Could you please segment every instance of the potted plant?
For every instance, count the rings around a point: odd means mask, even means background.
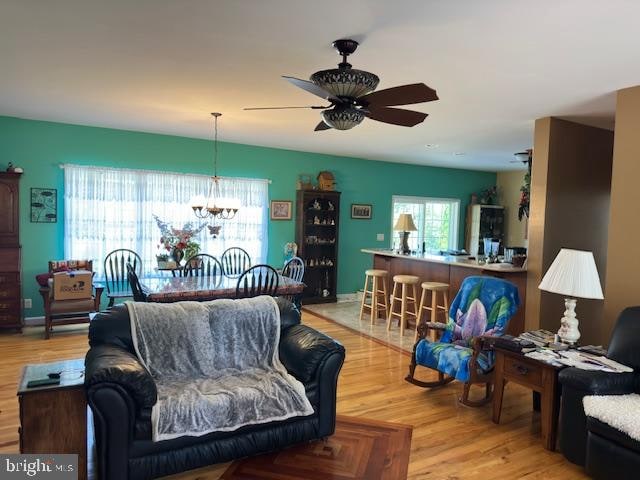
[[[184,249],[186,259],[190,259],[194,256],[200,252],[200,244],[192,240],[187,242],[185,250]],[[192,267],[200,267],[201,259],[197,259],[191,260],[190,265]]]
[[[157,265],[159,269],[164,269],[168,268],[169,256],[168,254],[164,253],[158,253],[160,254],[156,254]]]

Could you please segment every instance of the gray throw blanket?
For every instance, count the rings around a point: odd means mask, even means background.
[[[155,380],[158,391],[158,400],[152,410],[152,437],[154,441],[166,440],[186,435],[199,436],[212,432],[233,431],[243,426],[264,423],[313,414],[313,409],[306,396],[304,386],[287,372],[279,359],[280,314],[276,302],[270,296],[238,300],[218,300],[207,302],[181,302],[168,304],[127,302],[134,345],[139,359]]]

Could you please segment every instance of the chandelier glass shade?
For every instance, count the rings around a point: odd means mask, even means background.
[[[240,207],[239,201],[222,197],[220,193],[220,183],[222,178],[217,175],[218,134],[217,122],[222,113],[211,113],[214,118],[214,175],[211,180],[207,197],[199,196],[194,197],[191,201],[191,206],[196,217],[202,219],[213,219],[228,220],[234,218]]]
[[[310,80],[318,86],[336,97],[356,98],[365,95],[374,91],[378,85],[379,81],[379,77],[372,73],[366,71],[349,68],[340,68],[319,71],[311,75]]]
[[[336,107],[322,111],[322,116],[325,123],[331,127],[338,130],[348,130],[360,124],[365,119],[365,113],[360,109],[352,106],[344,105],[337,105]]]

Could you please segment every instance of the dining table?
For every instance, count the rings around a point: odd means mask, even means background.
[[[238,276],[215,275],[217,276],[164,277],[141,277],[139,280],[148,302],[167,303],[182,301],[203,301],[224,298],[235,298]],[[290,296],[294,298],[301,296],[305,284],[279,274],[276,296]]]

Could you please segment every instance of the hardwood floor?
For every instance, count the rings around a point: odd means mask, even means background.
[[[501,424],[496,426],[491,420],[491,405],[472,409],[458,405],[457,397],[461,392],[461,386],[455,382],[440,389],[428,390],[406,383],[403,379],[408,369],[409,357],[322,319],[304,313],[303,321],[345,344],[347,356],[339,381],[338,414],[413,425],[413,431],[408,478],[412,480],[424,479],[451,480],[466,479],[491,480],[535,479],[539,478],[564,480],[588,478],[581,469],[564,460],[564,456],[543,449],[540,434],[539,414],[531,412],[531,392],[516,385],[506,385]],[[16,388],[22,366],[26,364],[81,357],[87,350],[86,326],[57,327],[50,340],[43,340],[42,328],[27,328],[24,334],[0,334],[0,348],[3,364],[0,374],[0,453],[18,452],[18,407]],[[214,480],[220,477],[228,465],[218,465],[173,476],[172,480]]]

